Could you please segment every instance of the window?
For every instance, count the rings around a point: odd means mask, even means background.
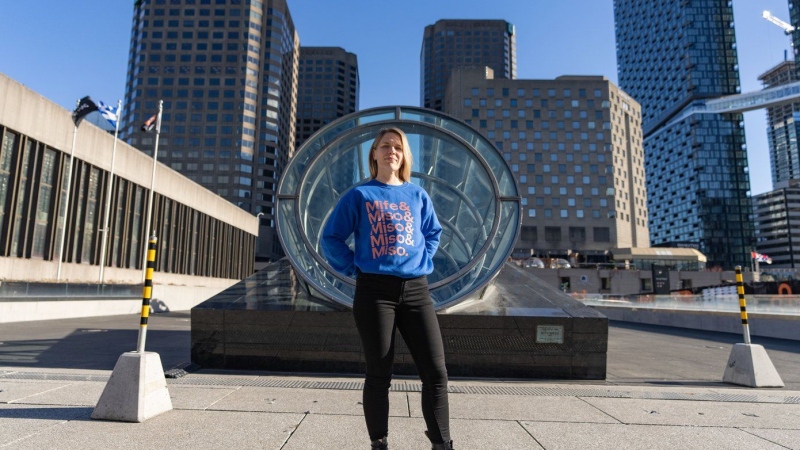
[[[610,231],[608,227],[593,227],[594,242],[610,242]]]
[[[521,226],[521,240],[531,243],[535,243],[538,237],[537,234],[537,227],[533,226]]]
[[[545,242],[561,242],[561,227],[545,227]]]
[[[569,227],[569,233],[570,241],[575,242],[586,242],[586,231],[584,227]]]

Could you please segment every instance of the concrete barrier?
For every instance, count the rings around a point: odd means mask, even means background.
[[[739,312],[703,311],[636,307],[615,305],[611,306],[593,306],[592,307],[606,316],[611,320],[712,331],[741,334],[742,328]],[[800,341],[800,316],[794,315],[754,313],[748,311],[750,334],[756,336],[794,340]]]

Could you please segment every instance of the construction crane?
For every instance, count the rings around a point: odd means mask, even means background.
[[[790,24],[785,22],[771,14],[769,11],[765,10],[762,14],[762,17],[783,29],[785,34],[790,35],[796,28]]]

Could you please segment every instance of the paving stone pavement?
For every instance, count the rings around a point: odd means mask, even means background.
[[[0,326],[0,449],[223,449],[369,449],[360,401],[361,376],[354,375],[299,374],[200,370],[166,381],[174,409],[140,423],[91,420],[91,414],[118,357],[136,345],[138,316],[107,317],[7,324]],[[611,323],[606,381],[455,379],[450,382],[451,431],[457,449],[800,449],[800,343],[793,341],[753,339],[766,348],[786,387],[781,389],[751,389],[720,382],[731,347],[740,336],[661,327]],[[390,449],[430,449],[423,432],[418,379],[402,377],[395,380],[390,397]],[[151,316],[147,350],[159,353],[165,369],[186,365],[189,359],[189,314],[178,312]]]

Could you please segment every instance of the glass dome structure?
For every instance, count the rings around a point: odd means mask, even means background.
[[[463,122],[436,111],[414,107],[392,106],[371,109],[348,115],[326,125],[300,147],[284,172],[278,188],[276,211],[278,236],[291,264],[317,295],[351,307],[356,281],[333,270],[324,258],[320,245],[323,227],[341,196],[354,187],[369,180],[368,153],[377,132],[383,127],[396,126],[407,134],[413,155],[412,182],[424,188],[430,195],[443,230],[438,251],[434,257],[434,272],[428,276],[431,294],[436,309],[453,305],[482,289],[493,279],[513,249],[520,228],[520,195],[511,171],[500,153],[488,140]]]

